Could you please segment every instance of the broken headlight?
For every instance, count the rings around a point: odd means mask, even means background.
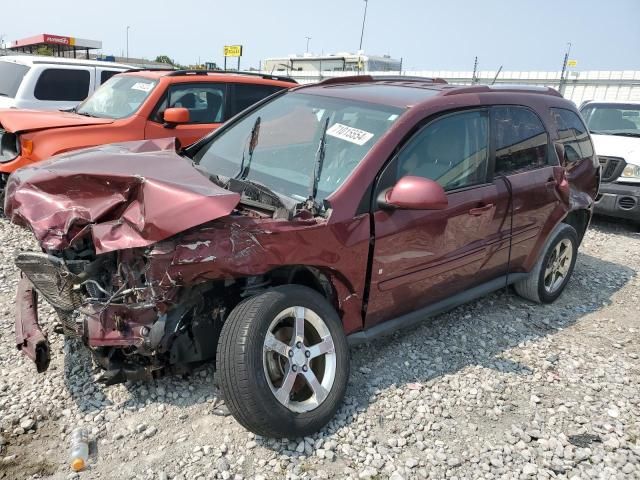
[[[623,181],[628,182],[640,183],[640,166],[628,163],[622,172],[619,179]]]
[[[20,151],[20,146],[18,137],[15,133],[9,132],[0,128],[0,162],[6,162],[10,161],[14,159],[19,155]]]

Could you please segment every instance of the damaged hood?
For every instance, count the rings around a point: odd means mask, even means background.
[[[215,185],[193,167],[191,161],[178,155],[175,150],[175,138],[112,144],[73,152],[54,157],[50,160],[17,170],[9,179],[6,192],[5,213],[14,223],[30,228],[44,250],[62,250],[90,231],[97,254],[123,249],[147,246],[190,228],[228,215],[240,201],[240,195]]]
[[[0,124],[2,128],[13,133],[17,133],[31,131],[54,128],[73,127],[91,125],[101,125],[113,123],[114,119],[99,118],[89,117],[69,112],[53,111],[46,111],[19,109],[0,109]]]

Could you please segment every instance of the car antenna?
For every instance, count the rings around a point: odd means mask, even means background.
[[[323,166],[326,148],[326,136],[330,120],[330,116],[327,115],[317,151],[313,173],[310,184],[309,195],[307,202],[307,206],[311,211],[317,207],[316,199],[319,181]]]

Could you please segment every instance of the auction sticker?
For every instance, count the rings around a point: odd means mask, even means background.
[[[153,87],[153,83],[136,82],[131,88],[131,89],[135,90],[139,90],[145,92],[149,92]]]
[[[331,136],[362,146],[374,136],[375,134],[362,130],[338,123],[336,123],[328,129],[326,133]]]

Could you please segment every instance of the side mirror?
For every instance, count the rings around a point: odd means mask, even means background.
[[[383,192],[378,200],[380,207],[390,209],[432,210],[440,210],[448,207],[448,200],[445,192],[441,185],[430,179],[414,176],[404,176],[390,189]]]
[[[163,119],[165,123],[165,127],[171,128],[175,127],[175,125],[188,123],[190,120],[190,116],[188,108],[178,107],[168,108],[164,111],[163,115]]]

